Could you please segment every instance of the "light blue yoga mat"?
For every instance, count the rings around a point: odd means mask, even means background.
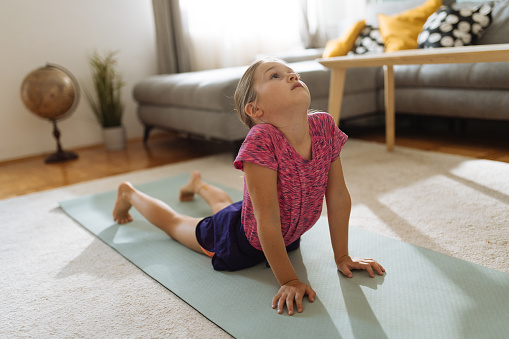
[[[312,304],[306,300],[303,313],[292,316],[278,314],[269,306],[279,287],[270,269],[263,264],[237,272],[217,272],[212,269],[209,258],[187,249],[150,224],[136,212],[132,211],[134,222],[121,226],[114,223],[111,214],[117,193],[112,191],[60,202],[64,211],[83,226],[224,330],[237,338],[506,338],[509,334],[509,274],[497,271],[354,227],[350,228],[350,251],[352,255],[376,258],[387,270],[386,275],[370,278],[365,271],[356,271],[352,279],[345,278],[336,271],[329,239],[327,219],[322,217],[316,225],[302,237],[301,248],[291,253],[290,258],[301,280],[311,285],[317,293],[317,300]],[[208,206],[200,199],[183,203],[178,201],[178,190],[189,179],[187,174],[136,186],[141,190],[166,202],[180,212],[199,217],[210,215]],[[242,198],[243,193],[223,187],[236,201]]]

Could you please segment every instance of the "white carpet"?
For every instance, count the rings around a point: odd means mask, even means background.
[[[94,181],[16,198],[0,201],[0,262],[2,270],[0,274],[0,337],[185,337],[216,338],[228,335],[69,218],[58,208],[58,201],[113,189],[123,180],[141,183],[197,169],[203,171],[203,178],[242,190],[242,173],[231,168],[232,156],[227,154]],[[382,145],[350,140],[341,155],[346,179],[353,201],[351,224],[449,255],[509,273],[509,164],[398,148],[392,153],[387,153]]]

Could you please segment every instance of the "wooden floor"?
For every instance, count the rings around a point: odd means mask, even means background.
[[[168,133],[151,137],[145,146],[141,139],[129,140],[125,150],[109,152],[101,145],[71,150],[79,155],[78,159],[60,163],[48,164],[44,162],[46,155],[0,163],[0,199],[8,198],[91,180],[103,177],[135,171],[197,158],[218,153],[231,151],[231,146],[226,144],[184,139]]]
[[[206,141],[183,139],[169,133],[152,136],[146,145],[139,139],[129,141],[124,151],[107,152],[102,145],[72,150],[79,154],[79,159],[62,163],[52,164],[44,164],[45,155],[0,163],[0,199],[8,198],[99,178],[192,159],[223,152],[232,152],[231,144],[213,143]],[[398,118],[396,145],[413,148],[467,156],[475,158],[495,160],[509,163],[509,123],[468,121],[460,123],[440,120],[430,123],[430,119],[426,120]],[[341,128],[352,138],[384,143],[384,131],[383,124],[377,123],[353,122],[342,123]]]

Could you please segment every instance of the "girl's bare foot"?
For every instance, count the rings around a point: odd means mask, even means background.
[[[201,174],[197,171],[193,171],[190,176],[189,182],[180,189],[180,195],[179,197],[180,201],[189,201],[193,200],[195,194],[199,192],[200,189],[204,187],[204,183],[201,178]]]
[[[113,219],[119,224],[124,224],[132,221],[133,220],[130,214],[129,215],[129,210],[132,206],[128,198],[128,194],[134,189],[129,182],[124,182],[119,185],[117,195],[117,199],[114,207],[113,214]]]

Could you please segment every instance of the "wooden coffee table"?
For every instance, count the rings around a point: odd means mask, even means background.
[[[494,45],[481,45],[460,47],[408,50],[372,55],[361,55],[338,57],[316,60],[332,70],[329,94],[328,110],[338,124],[339,122],[346,72],[347,68],[384,66],[384,82],[386,129],[386,144],[388,152],[394,149],[395,135],[395,108],[394,91],[395,87],[393,65],[422,64],[472,63],[485,62],[509,62],[509,44],[496,44]]]

